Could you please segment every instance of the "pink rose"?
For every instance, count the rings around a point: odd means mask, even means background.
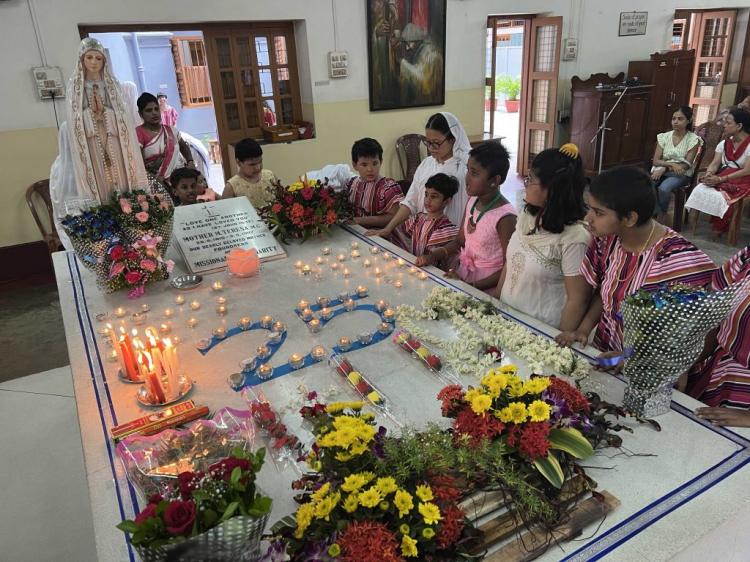
[[[168,273],[171,273],[174,267],[175,263],[173,260],[166,260],[164,263],[166,267]]]
[[[155,261],[150,259],[144,259],[140,261],[140,267],[145,270],[149,272],[154,272],[157,266],[157,265]]]
[[[109,272],[109,277],[111,278],[115,277],[120,274],[124,270],[125,266],[124,262],[120,261],[118,262],[114,262],[111,266]]]
[[[137,194],[137,199],[138,203],[142,203],[148,200],[145,195],[141,194],[140,194],[138,196]]]
[[[124,198],[120,198],[119,202],[121,209],[123,213],[128,214],[132,213],[132,209],[130,204],[128,200]]]
[[[144,212],[140,212],[135,214],[136,219],[140,222],[143,223],[147,222],[149,220],[149,216],[148,213]]]
[[[163,210],[168,211],[170,208],[170,206],[168,202],[162,200],[159,205],[159,207]]]
[[[148,211],[149,207],[149,205],[147,201],[144,201],[140,203],[141,210],[144,211]]]
[[[137,283],[141,280],[142,276],[143,275],[139,272],[133,271],[128,271],[125,275],[126,282],[131,285],[133,285]]]

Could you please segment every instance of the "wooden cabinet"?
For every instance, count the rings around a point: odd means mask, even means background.
[[[695,61],[695,50],[677,50],[660,53],[655,53],[650,56],[650,60],[644,61],[630,61],[628,69],[628,78],[632,80],[637,77],[641,83],[653,85],[649,110],[648,128],[645,151],[649,157],[653,155],[657,134],[671,130],[671,122],[672,114],[681,106],[689,105],[691,92],[690,91]]]
[[[625,77],[623,72],[613,78],[605,74],[595,74],[585,81],[575,76],[572,78],[571,141],[579,147],[586,175],[591,176],[598,173],[601,135],[592,143],[605,113],[609,113],[621,97],[622,98],[607,122],[607,129],[604,139],[602,169],[623,165],[645,166],[648,158],[644,150],[644,141],[647,134],[652,85],[629,87],[626,92],[620,85]]]

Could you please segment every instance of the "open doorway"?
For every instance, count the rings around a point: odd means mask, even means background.
[[[218,194],[222,194],[225,183],[218,138],[218,131],[202,31],[186,29],[177,31],[115,32],[90,32],[89,36],[96,38],[104,45],[114,74],[125,90],[135,92],[129,102],[132,106],[140,93],[147,92],[159,97],[166,96],[166,103],[176,111],[168,113],[177,121],[164,121],[166,112],[163,107],[163,123],[173,124],[190,147],[197,168],[204,174],[210,188]],[[136,125],[142,123],[135,113]]]

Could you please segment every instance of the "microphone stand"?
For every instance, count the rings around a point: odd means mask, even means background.
[[[600,126],[593,137],[591,138],[590,143],[595,142],[601,132],[601,141],[599,147],[599,151],[598,174],[601,174],[603,163],[604,143],[606,131],[611,131],[612,129],[607,127],[607,122],[619,104],[630,87],[629,85],[626,85],[620,94],[615,103],[609,111],[603,112],[603,118]]]

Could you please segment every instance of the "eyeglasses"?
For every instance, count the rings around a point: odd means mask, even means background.
[[[427,139],[423,139],[422,142],[427,148],[432,148],[436,149],[443,145],[448,139],[446,136],[442,141],[432,141]]]

